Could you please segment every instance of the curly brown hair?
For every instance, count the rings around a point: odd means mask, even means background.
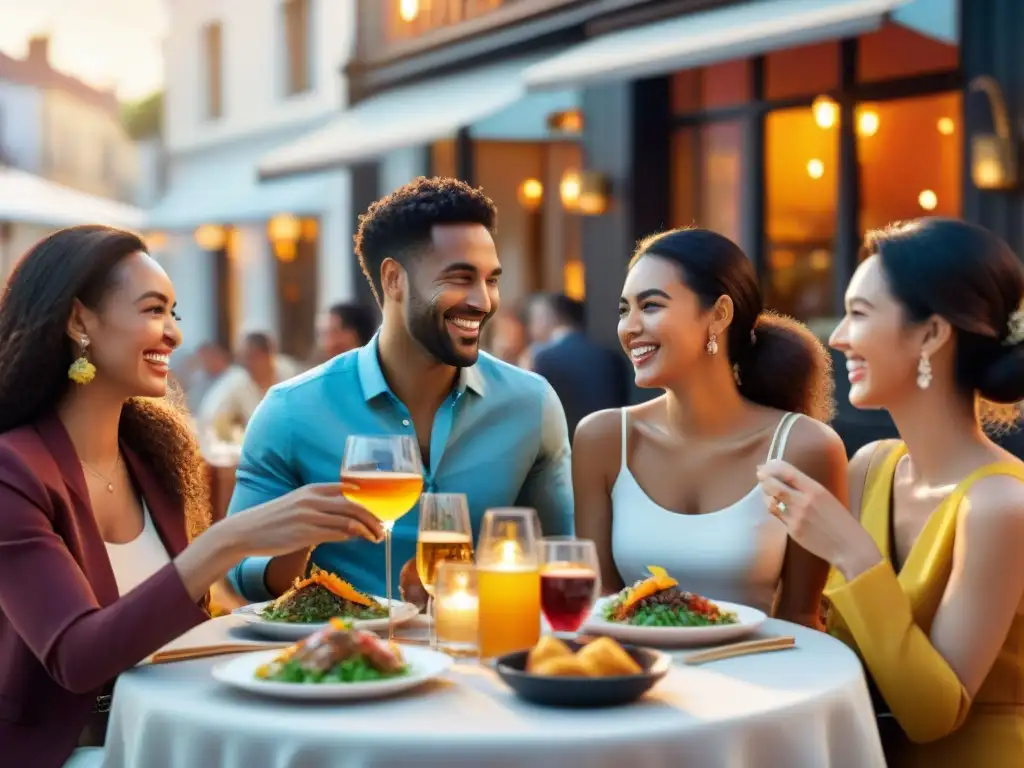
[[[357,257],[378,303],[383,301],[380,270],[385,258],[393,258],[408,268],[410,259],[430,244],[433,226],[449,224],[481,224],[493,234],[496,228],[497,210],[495,205],[481,190],[457,179],[440,177],[431,178],[419,177],[372,204],[359,219],[359,226],[354,238]]]
[[[103,226],[88,225],[63,229],[40,241],[24,255],[10,276],[0,307],[0,433],[31,423],[55,411],[71,387],[66,369],[77,354],[66,331],[75,298],[91,309],[97,309],[115,283],[117,266],[129,255],[147,249],[135,234]],[[190,540],[207,528],[210,522],[210,506],[201,456],[179,393],[173,390],[166,398],[130,398],[124,405],[118,430],[124,442],[152,468],[171,494],[182,501]]]

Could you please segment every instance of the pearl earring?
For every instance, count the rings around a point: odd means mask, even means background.
[[[711,333],[708,341],[706,347],[707,353],[710,355],[716,355],[718,351],[717,337],[715,333]]]
[[[930,385],[933,375],[930,360],[923,351],[919,360],[917,378],[917,386],[922,390],[927,389]]]

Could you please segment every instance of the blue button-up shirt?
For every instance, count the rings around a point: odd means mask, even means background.
[[[564,535],[573,533],[573,502],[568,434],[563,409],[552,387],[540,377],[481,353],[475,365],[461,370],[457,385],[436,412],[430,436],[430,467],[424,467],[424,492],[466,494],[475,541],[485,510],[496,507],[519,506],[536,508],[544,535]],[[229,514],[240,513],[310,483],[338,482],[346,439],[349,435],[416,434],[408,409],[391,391],[379,365],[376,336],[369,344],[270,389],[247,427]],[[385,548],[361,539],[316,546],[312,559],[319,566],[338,574],[360,589],[381,596],[385,588]],[[235,567],[229,577],[234,587],[248,600],[271,600],[263,578],[269,557],[248,557]],[[394,524],[392,561],[394,585],[404,563],[415,555],[419,505]]]

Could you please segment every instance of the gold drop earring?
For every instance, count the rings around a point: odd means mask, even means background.
[[[90,342],[87,336],[83,335],[80,338],[80,355],[71,365],[68,370],[68,378],[79,385],[85,385],[89,383],[94,379],[96,371],[95,366],[87,359],[86,352]]]

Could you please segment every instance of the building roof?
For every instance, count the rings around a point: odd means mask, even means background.
[[[0,52],[0,80],[50,90],[57,90],[67,93],[107,111],[116,117],[119,112],[119,103],[114,91],[95,88],[72,76],[54,69],[48,59],[48,38],[39,37],[30,40],[28,55],[22,59],[14,58]]]

